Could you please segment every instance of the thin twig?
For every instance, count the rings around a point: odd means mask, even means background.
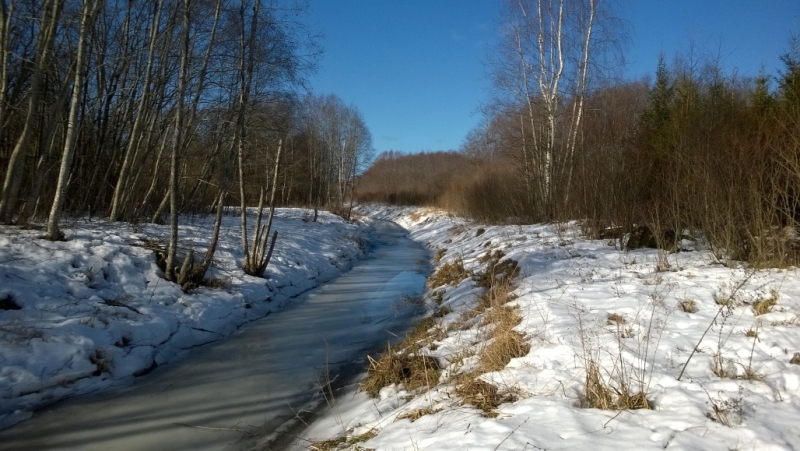
[[[677,379],[679,381],[680,381],[689,363],[693,356],[697,351],[703,339],[715,323],[717,319],[724,309],[727,308],[735,295],[747,282],[755,273],[753,269],[732,291],[725,301],[720,306],[717,312],[700,338],[687,359]]]

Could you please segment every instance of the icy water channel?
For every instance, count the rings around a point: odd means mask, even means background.
[[[428,270],[428,253],[422,246],[408,239],[404,230],[392,223],[379,222],[370,236],[371,255],[342,276],[296,299],[285,309],[262,320],[248,324],[230,338],[195,350],[178,362],[167,365],[140,379],[129,388],[92,397],[74,398],[43,409],[26,421],[0,432],[0,450],[74,449],[87,450],[211,450],[252,448],[259,439],[269,435],[300,412],[322,402],[320,388],[327,378],[336,379],[362,369],[364,353],[383,347],[393,336],[405,332],[413,318],[414,312],[406,297],[421,294]]]

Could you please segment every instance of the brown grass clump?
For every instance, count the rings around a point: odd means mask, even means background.
[[[604,381],[601,376],[598,364],[595,362],[589,362],[586,371],[585,391],[580,405],[585,408],[595,408],[605,410],[625,410],[650,409],[651,406],[644,392],[631,393],[628,387],[622,382],[619,387],[611,386]]]
[[[683,300],[685,301],[681,301],[678,305],[681,310],[687,313],[693,313],[697,312],[697,306],[696,301],[692,300]]]
[[[447,315],[448,314],[453,312],[452,308],[448,306],[441,306],[435,310],[431,317],[434,318],[441,318]]]
[[[608,315],[606,324],[609,325],[622,324],[626,324],[627,321],[624,316],[614,313]]]
[[[389,348],[383,357],[378,360],[368,356],[370,364],[367,376],[359,388],[374,398],[378,397],[382,388],[393,384],[402,384],[407,390],[412,391],[422,387],[430,387],[438,383],[440,370],[437,360],[431,357],[404,353],[398,353]]]
[[[406,336],[398,347],[406,353],[411,348],[411,352],[415,352],[421,347],[419,342],[426,341],[433,341],[434,337],[427,332],[436,325],[436,323],[433,317],[427,317],[418,322],[415,326]]]
[[[433,288],[445,285],[456,285],[469,276],[469,274],[464,267],[463,262],[460,257],[452,262],[445,264],[438,269],[433,275],[429,277],[427,283],[429,287]]]
[[[483,371],[499,371],[506,367],[512,359],[526,356],[530,350],[530,344],[527,343],[524,335],[514,330],[510,330],[495,334],[494,339],[491,344],[486,347],[482,353],[480,359],[480,369]]]
[[[493,251],[495,252],[488,253],[478,260],[482,263],[487,263],[487,267],[485,271],[476,275],[475,280],[478,286],[486,288],[491,288],[495,286],[511,280],[518,275],[519,271],[518,265],[518,261],[509,258],[502,260],[505,256],[504,252],[500,250]]]
[[[470,404],[483,411],[486,417],[494,418],[498,415],[494,410],[503,403],[514,401],[515,397],[511,394],[500,394],[497,387],[480,379],[472,374],[463,375],[462,382],[458,384],[455,391],[457,395],[461,397],[465,403]]]
[[[412,331],[408,333],[402,342],[398,346],[396,351],[389,347],[386,352],[378,361],[368,356],[369,363],[368,374],[364,381],[360,384],[360,389],[367,393],[372,397],[377,397],[381,389],[392,384],[403,384],[407,390],[415,390],[421,387],[429,387],[437,384],[439,380],[440,368],[437,360],[431,357],[416,354],[422,347],[429,345],[444,333],[437,327],[433,333],[428,332],[437,325],[433,317],[428,317],[419,322]]]
[[[446,249],[442,248],[438,249],[435,255],[433,260],[434,264],[438,264],[442,259],[446,253]]]
[[[310,445],[308,449],[315,451],[333,451],[339,449],[345,449],[357,444],[367,441],[377,436],[378,432],[372,429],[361,435],[347,437],[346,435],[341,437],[324,441],[316,442]]]
[[[499,371],[506,367],[512,359],[526,356],[530,350],[530,345],[523,334],[512,329],[523,321],[518,308],[494,307],[486,316],[487,321],[494,325],[491,337],[492,341],[480,354],[479,369],[484,372]]]
[[[771,312],[772,308],[777,304],[777,300],[778,296],[777,292],[773,290],[769,298],[761,298],[755,301],[752,306],[755,314],[757,316],[763,315]]]
[[[399,415],[396,419],[397,420],[409,419],[412,423],[413,422],[424,416],[434,414],[439,412],[443,409],[422,408],[424,409],[416,409],[412,411]]]
[[[501,306],[515,299],[515,296],[511,294],[513,290],[513,288],[507,280],[501,284],[495,286],[481,294],[478,298],[479,304],[478,309],[481,311],[493,307]]]

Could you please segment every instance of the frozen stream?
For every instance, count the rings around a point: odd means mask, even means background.
[[[221,342],[197,349],[181,361],[158,369],[127,389],[95,396],[70,399],[39,411],[31,419],[0,432],[0,450],[17,449],[145,450],[206,449],[213,450],[246,448],[254,443],[256,437],[268,435],[300,411],[320,402],[320,386],[327,372],[334,379],[347,365],[362,358],[365,352],[381,348],[392,335],[405,331],[412,316],[412,307],[403,297],[422,293],[428,268],[426,249],[406,237],[406,232],[391,222],[379,222],[371,236],[372,256],[361,261],[347,274],[298,298],[277,314],[245,326],[235,335]]]

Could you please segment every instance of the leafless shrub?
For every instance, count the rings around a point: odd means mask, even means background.
[[[709,400],[708,404],[710,408],[706,415],[711,420],[731,428],[737,426],[742,423],[744,415],[743,408],[744,403],[741,394],[737,397],[729,397],[720,392],[718,397],[712,397],[707,393]]]

